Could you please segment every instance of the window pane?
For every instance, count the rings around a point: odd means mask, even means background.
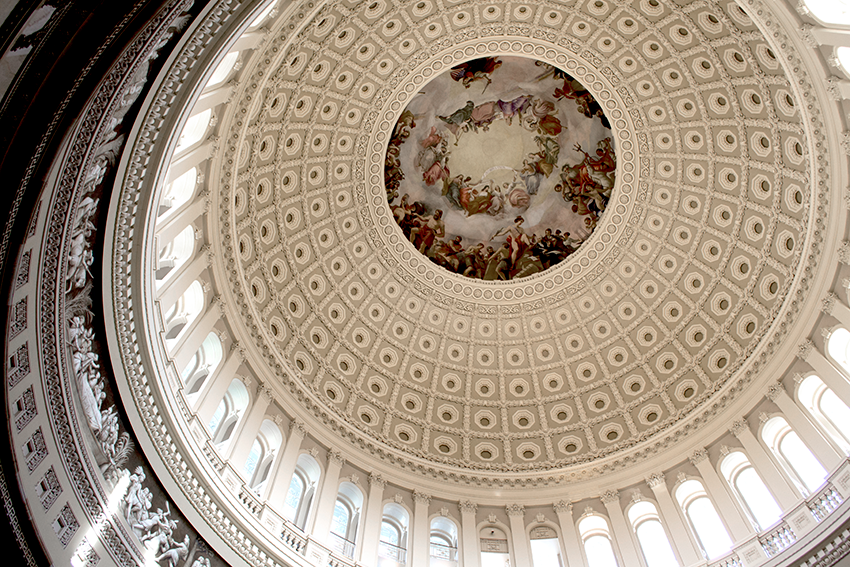
[[[738,492],[742,497],[762,530],[776,523],[781,518],[781,511],[763,481],[752,467],[747,467],[735,478],[735,484]]]
[[[214,415],[210,421],[208,425],[211,434],[215,434],[215,433],[223,418],[226,410],[226,405],[223,399],[219,405]]]
[[[850,441],[850,408],[842,402],[832,390],[827,389],[822,395],[820,403],[820,409],[833,425],[842,434],[846,441]]]
[[[481,552],[481,567],[510,567],[510,562],[509,555],[503,553]]]
[[[585,553],[586,553],[589,567],[617,567],[617,564],[610,541],[604,536],[592,536],[584,542]]]
[[[732,543],[726,530],[711,501],[707,497],[703,496],[697,498],[690,503],[686,511],[690,519],[705,552],[709,559],[714,559],[728,552],[732,547]]]
[[[825,470],[808,448],[800,439],[796,432],[792,431],[782,438],[779,448],[781,452],[800,477],[810,492],[814,492],[823,482],[827,474]]]
[[[399,544],[399,535],[398,531],[395,527],[390,524],[386,522],[382,522],[380,537],[380,540],[387,543],[398,546]]]
[[[641,523],[635,531],[648,566],[651,567],[679,567],[679,565],[662,525],[658,520],[648,520]]]
[[[850,25],[850,1],[846,0],[805,0],[807,6],[817,18],[826,23]]]
[[[337,501],[334,511],[332,522],[331,531],[346,538],[347,536],[347,531],[349,520],[349,512],[346,506],[341,503],[342,502]]]
[[[250,479],[256,469],[262,450],[260,444],[256,439],[253,444],[247,460],[243,469],[246,476]]]
[[[291,483],[286,497],[284,503],[284,517],[290,521],[294,521],[299,507],[304,487],[301,478],[297,475],[293,475]]]
[[[547,539],[532,539],[530,542],[531,546],[532,560],[534,567],[557,567],[563,564],[560,558],[560,551],[558,539],[553,538]]]

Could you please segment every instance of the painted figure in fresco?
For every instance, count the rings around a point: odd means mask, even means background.
[[[453,207],[459,209],[465,209],[461,203],[461,192],[464,187],[468,187],[471,181],[471,177],[462,175],[458,175],[444,183],[443,193],[442,193]]]
[[[455,146],[460,138],[461,134],[468,129],[467,124],[471,119],[475,105],[473,101],[467,101],[466,105],[447,116],[438,116],[439,119],[446,123],[447,127],[456,137]]]
[[[495,57],[485,57],[462,63],[452,68],[451,73],[452,79],[463,84],[468,90],[474,81],[485,81],[483,93],[492,82],[490,76],[502,65],[502,61]]]
[[[442,219],[443,211],[438,208],[431,217],[418,216],[418,225],[411,229],[410,234],[410,242],[416,246],[420,253],[425,254],[432,246],[436,238],[443,238],[445,235],[445,225]]]
[[[529,95],[523,95],[509,101],[498,100],[497,104],[502,114],[508,125],[512,125],[512,120],[514,116],[518,116],[521,121],[523,117],[523,113],[530,108],[533,96]]]

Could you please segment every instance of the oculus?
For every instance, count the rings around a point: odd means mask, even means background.
[[[395,220],[409,242],[432,261],[457,274],[482,280],[509,280],[533,275],[561,262],[578,249],[595,228],[610,199],[615,182],[616,156],[609,122],[592,94],[569,74],[547,63],[520,57],[486,57],[465,62],[436,77],[413,96],[397,122],[388,145],[385,164],[386,195]]]

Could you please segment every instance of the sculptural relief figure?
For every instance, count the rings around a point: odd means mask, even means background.
[[[167,559],[169,567],[176,567],[179,560],[185,558],[188,554],[188,549],[190,540],[189,535],[186,535],[182,541],[175,541],[169,538],[167,542],[167,549],[160,555],[156,559],[157,562],[161,562]]]

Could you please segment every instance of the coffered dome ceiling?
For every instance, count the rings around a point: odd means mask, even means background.
[[[781,344],[795,318],[819,256],[822,220],[812,221],[824,198],[826,176],[818,111],[804,101],[810,86],[788,44],[777,50],[738,3],[637,1],[475,2],[378,0],[300,5],[277,25],[221,120],[221,152],[211,184],[213,204],[220,212],[211,225],[220,288],[227,307],[241,319],[235,336],[273,377],[279,392],[341,436],[402,468],[434,467],[456,477],[558,470],[616,455],[619,468],[638,460],[709,419],[740,391]],[[606,135],[616,155],[615,179],[589,230],[566,259],[511,279],[474,277],[423,256],[429,247],[404,232],[393,215],[401,200],[386,183],[394,156],[386,151],[405,126],[407,106],[420,124],[406,143],[414,154],[436,146],[424,138],[452,127],[463,136],[445,134],[448,152],[493,157],[482,138],[501,131],[501,153],[517,153],[505,185],[516,181],[537,139],[555,136],[561,149],[536,196],[523,181],[526,198],[552,197],[551,206],[571,210],[553,186],[584,159],[573,143],[592,154]],[[470,158],[449,159],[447,168],[428,184],[428,168],[445,165],[433,150],[430,163],[403,165],[402,190],[444,200],[449,237],[488,213],[471,214],[442,194],[457,174],[481,184],[486,167]],[[508,124],[504,108],[493,108],[491,130],[450,113],[521,95],[537,79],[537,100],[545,87],[553,105],[530,125]],[[575,89],[584,86],[610,127],[581,115]],[[541,116],[556,117],[564,133],[546,132]],[[604,195],[604,185],[588,179],[583,191]],[[509,229],[523,202],[504,211]],[[556,99],[554,88],[574,85],[572,95]],[[542,236],[545,226],[526,222],[527,233]],[[586,134],[568,108],[588,123]],[[523,71],[514,87],[505,81]]]

